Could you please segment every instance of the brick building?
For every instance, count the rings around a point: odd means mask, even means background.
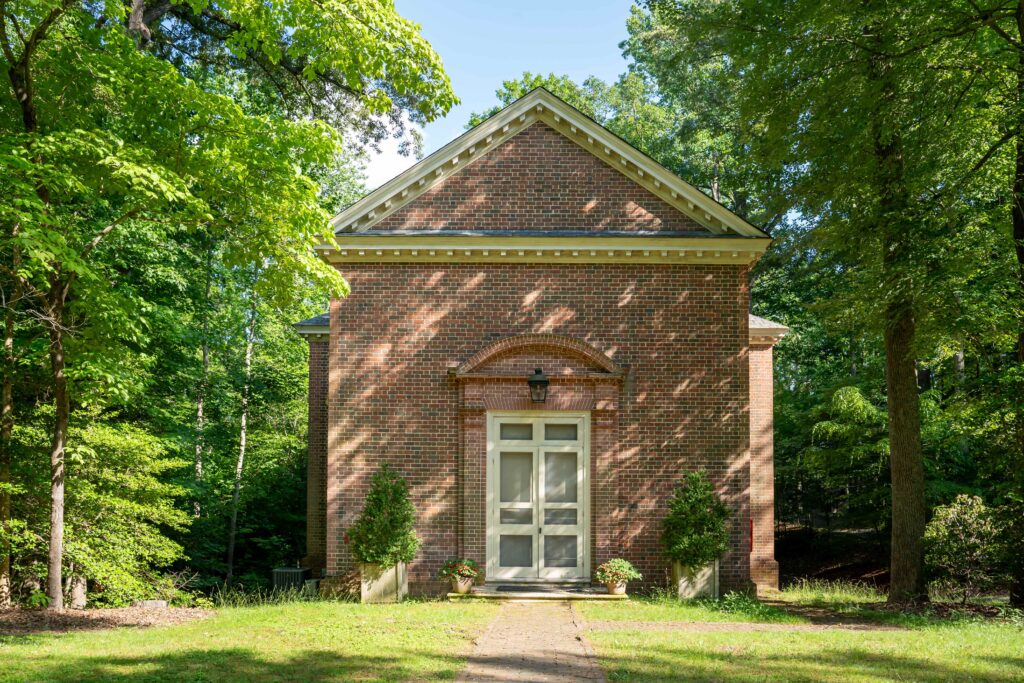
[[[338,246],[321,246],[321,256],[340,270],[352,286],[349,297],[332,301],[329,313],[296,326],[310,343],[310,403],[308,565],[327,576],[344,575],[353,565],[343,534],[359,514],[370,477],[381,462],[389,462],[408,480],[417,512],[422,547],[409,572],[413,592],[440,591],[435,572],[446,559],[460,555],[478,560],[490,581],[588,581],[598,563],[623,556],[638,566],[650,584],[663,583],[668,568],[659,549],[660,522],[672,490],[683,472],[705,468],[730,506],[731,548],[721,562],[721,583],[725,589],[778,585],[773,543],[772,348],[786,328],[749,314],[748,270],[769,244],[770,238],[545,90],[538,88],[339,214],[333,221]],[[532,396],[527,380],[539,368],[550,381],[543,402]]]

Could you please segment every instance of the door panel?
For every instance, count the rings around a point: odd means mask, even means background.
[[[529,580],[534,579],[561,580],[585,578],[589,573],[587,562],[586,492],[587,488],[587,417],[562,414],[549,416],[527,415],[496,416],[489,421],[488,434],[488,578]]]
[[[584,485],[584,471],[582,465],[582,452],[573,447],[543,447],[541,451],[541,495],[538,504],[543,511],[544,523],[540,528],[540,540],[542,548],[538,570],[539,579],[562,579],[581,578],[583,574],[583,544],[584,533],[579,495]]]
[[[497,456],[497,481],[493,483],[497,491],[498,518],[496,522],[497,542],[496,573],[502,578],[536,578],[539,526],[539,521],[536,513],[537,485],[537,451],[534,447],[528,450],[519,445],[515,450],[499,450]],[[523,434],[523,429],[509,431],[502,429],[502,436],[510,435],[512,440]],[[504,424],[500,426],[521,428],[520,424]],[[532,429],[532,425],[526,424],[527,429]]]

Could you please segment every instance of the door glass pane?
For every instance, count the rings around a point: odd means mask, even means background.
[[[545,436],[545,440],[550,441],[560,440],[571,441],[576,441],[578,438],[578,430],[576,424],[544,424]]]
[[[532,440],[533,436],[533,425],[530,423],[502,423],[500,426],[500,440]]]
[[[577,524],[577,509],[555,509],[547,508],[544,513],[545,524],[552,525],[573,525]]]
[[[530,508],[514,508],[512,509],[504,509],[500,510],[500,524],[532,524],[533,520],[533,510]]]
[[[573,536],[544,536],[544,567],[577,567],[577,536]]]
[[[503,452],[500,455],[500,502],[532,502],[533,453]]]
[[[546,500],[550,502],[577,502],[577,454],[572,452],[568,453],[549,452],[545,454],[544,489]]]
[[[501,535],[499,541],[499,562],[501,567],[533,567],[532,549],[533,543],[533,535]]]

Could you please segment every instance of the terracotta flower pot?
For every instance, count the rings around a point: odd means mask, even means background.
[[[624,580],[620,582],[607,582],[606,585],[608,594],[613,595],[622,595],[626,594],[626,588],[627,584]]]
[[[471,577],[453,576],[451,579],[453,592],[460,594],[465,594],[469,593],[475,580]]]

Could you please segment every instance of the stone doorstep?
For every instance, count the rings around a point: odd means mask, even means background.
[[[609,595],[605,588],[586,585],[582,585],[570,589],[566,586],[555,585],[533,586],[527,584],[521,585],[498,583],[486,583],[482,586],[474,586],[468,594],[462,594],[451,592],[447,594],[448,600],[485,600],[525,602],[532,601],[571,601],[594,600],[627,600],[629,595]]]

